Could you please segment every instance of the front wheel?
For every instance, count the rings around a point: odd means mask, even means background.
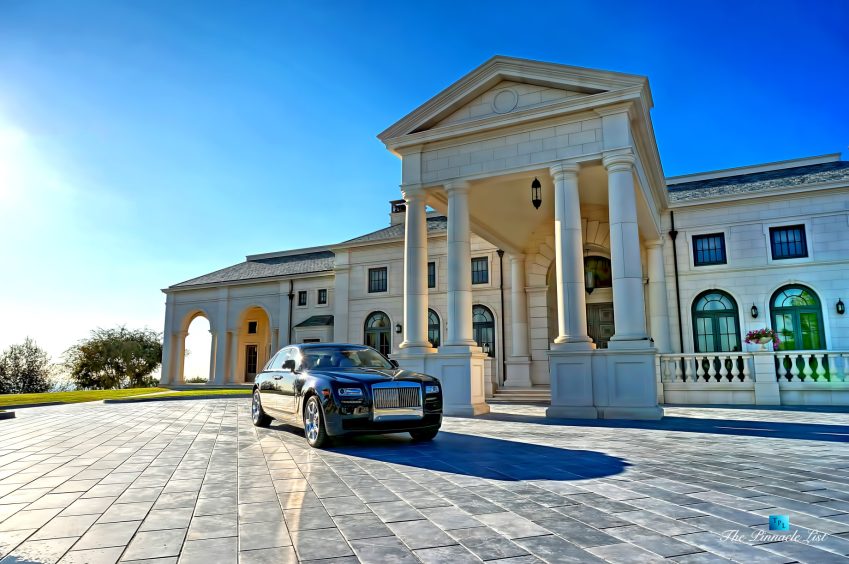
[[[435,438],[439,432],[439,428],[432,429],[426,429],[422,430],[410,431],[410,435],[414,441],[429,441]]]
[[[308,400],[304,412],[304,427],[305,437],[309,445],[314,448],[320,448],[328,442],[329,438],[326,432],[322,410],[317,396],[311,396]]]
[[[253,424],[258,427],[268,427],[273,419],[265,413],[261,404],[260,393],[258,389],[255,389],[253,393],[251,412]]]

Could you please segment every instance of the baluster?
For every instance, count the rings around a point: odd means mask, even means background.
[[[692,362],[692,358],[687,357],[683,357],[683,360],[685,368],[685,377],[687,382],[691,384],[694,380]]]
[[[838,370],[840,374],[840,381],[845,382],[847,381],[847,376],[849,376],[849,354],[841,354],[838,363]]]
[[[669,359],[664,357],[659,357],[660,368],[661,382],[669,382],[670,380],[671,374],[669,366]]]
[[[733,378],[732,373],[735,362],[732,359],[730,355],[726,355],[721,361],[720,367],[720,371],[721,379],[731,382]]]
[[[789,370],[786,365],[786,355],[782,354],[776,354],[775,357],[777,360],[777,368],[776,368],[778,379],[787,379],[787,377]]]
[[[832,354],[828,356],[828,369],[830,376],[830,382],[838,382],[842,381],[842,375],[839,367],[842,362],[840,354]]]
[[[813,355],[809,354],[802,354],[801,357],[803,361],[802,372],[805,378],[805,382],[809,382],[813,381],[812,376],[814,372],[811,362]]]
[[[704,356],[695,356],[696,368],[696,374],[697,378],[700,383],[703,381],[704,373],[705,375],[703,363]]]
[[[820,355],[815,355],[817,360],[816,377],[816,382],[827,382],[825,365],[826,359],[825,361],[826,354],[818,354]]]
[[[749,357],[742,357],[742,365],[743,381],[750,381],[750,370]]]
[[[717,374],[718,376],[716,365],[717,359],[717,355],[706,356],[708,363],[708,379],[712,382],[717,381]]]
[[[678,382],[682,382],[684,381],[682,368],[682,364],[685,360],[681,357],[676,357],[674,361],[674,381]]]
[[[745,363],[745,359],[742,359],[742,357],[736,357],[731,360],[730,373],[730,377],[731,381],[739,381],[740,370],[739,365],[741,358]]]
[[[800,381],[800,370],[798,364],[798,360],[799,356],[797,355],[793,356],[789,355],[788,356],[791,362],[790,371],[791,377],[790,381]]]

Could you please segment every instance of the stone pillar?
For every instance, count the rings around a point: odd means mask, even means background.
[[[505,387],[530,387],[532,383],[530,377],[530,365],[528,335],[528,309],[525,288],[525,261],[523,255],[511,255],[509,259],[510,263],[511,287],[510,292],[511,314],[511,355],[506,359],[507,371],[505,382]]]
[[[554,341],[556,349],[583,350],[591,350],[591,340],[587,334],[587,327],[581,215],[578,188],[578,165],[562,163],[551,168],[555,187],[555,242],[556,284],[558,307],[558,335]]]
[[[334,315],[333,338],[335,342],[360,342],[361,336],[358,337],[349,335],[349,318],[350,256],[348,250],[340,250],[335,253],[334,276],[334,296],[333,309]]]
[[[229,338],[230,334],[227,330],[229,309],[230,304],[229,297],[229,287],[219,288],[218,297],[219,303],[217,316],[210,320],[211,330],[216,334],[215,359],[215,370],[214,383],[218,385],[226,384],[230,365],[229,358],[230,343]]]
[[[176,356],[174,365],[175,367],[175,372],[171,381],[172,384],[181,384],[185,383],[185,344],[188,331],[180,331],[173,333],[176,339],[175,354]]]
[[[166,305],[165,320],[163,334],[164,336],[163,341],[162,362],[160,376],[160,384],[165,385],[172,383],[173,362],[174,354],[173,322],[175,303],[175,299],[173,294],[166,294]]]
[[[238,351],[239,341],[239,336],[238,331],[228,331],[228,339],[230,344],[229,361],[230,367],[227,382],[232,384],[237,382],[237,378],[239,350]]]
[[[278,327],[273,328],[271,342],[269,348],[268,360],[282,347],[278,344],[280,337],[280,328]]]
[[[665,271],[662,239],[647,242],[647,254],[649,285],[649,302],[651,335],[654,341],[654,347],[661,353],[668,353],[672,351],[671,342],[667,291],[665,277]]]
[[[608,196],[613,293],[615,322],[615,333],[608,344],[610,349],[619,349],[650,348],[646,332],[645,305],[639,235],[637,220],[637,207],[633,171],[635,160],[631,154],[616,154],[603,157],[603,163],[608,173]]]
[[[210,328],[210,356],[209,365],[208,384],[214,384],[216,376],[216,363],[218,340],[218,333]]]
[[[465,182],[455,182],[445,186],[448,197],[447,241],[448,261],[448,327],[446,345],[452,346],[478,347],[473,338],[472,323],[472,310],[470,224],[468,201],[469,185]]]
[[[405,188],[403,193],[406,204],[405,236],[404,245],[404,339],[398,348],[405,349],[429,349],[433,346],[428,342],[427,323],[428,294],[427,285],[427,229],[424,191],[419,188]]]

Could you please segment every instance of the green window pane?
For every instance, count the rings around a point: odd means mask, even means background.
[[[802,342],[802,349],[809,350],[823,349],[820,337],[818,314],[811,312],[800,312],[799,316]]]

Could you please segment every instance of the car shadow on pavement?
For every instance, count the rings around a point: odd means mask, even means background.
[[[441,431],[432,442],[414,442],[405,434],[348,437],[335,442],[330,451],[355,457],[430,470],[504,481],[537,480],[565,481],[604,477],[619,474],[630,464],[626,460],[599,452],[584,450],[576,450],[480,436]]]
[[[531,415],[502,413],[491,413],[479,418],[502,421],[531,423],[547,425],[604,428],[620,428],[746,436],[832,442],[849,442],[849,426],[839,425],[793,422],[781,422],[758,420],[744,420],[667,416],[658,421],[626,420],[557,419]]]

